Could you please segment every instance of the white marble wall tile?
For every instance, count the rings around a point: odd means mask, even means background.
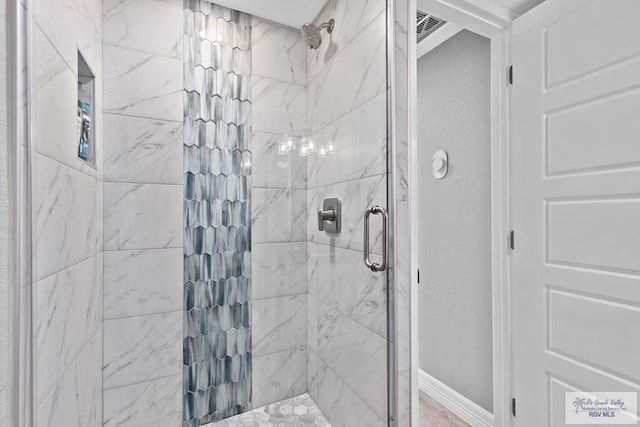
[[[386,340],[323,303],[319,301],[318,308],[318,357],[331,368],[331,370],[347,385],[369,406],[382,418],[386,420],[387,408],[387,379],[386,375],[387,365],[386,355],[387,349]]]
[[[102,426],[102,374],[101,370],[102,350],[102,334],[99,327],[65,373],[61,376],[60,380],[37,408],[36,417],[38,427],[95,427]]]
[[[104,183],[104,222],[105,250],[140,249],[178,247],[182,247],[182,186],[174,185],[114,183]]]
[[[379,15],[385,10],[386,4],[385,0],[329,0],[314,22],[318,24],[325,22],[332,18],[336,21],[332,35],[323,35],[323,42],[317,50],[308,50],[308,76],[310,80],[320,71],[357,36]]]
[[[306,346],[307,304],[307,297],[306,294],[291,296],[252,301],[252,336],[253,348],[252,355],[257,356],[287,350],[298,347]]]
[[[157,249],[126,251],[107,251],[104,255],[104,318],[109,319],[168,312],[181,310],[183,305],[183,248],[171,248],[169,249]]]
[[[112,114],[104,114],[105,130],[104,163],[104,177],[106,181],[142,183],[182,184],[183,167],[182,162],[182,124],[177,122],[141,118]]]
[[[308,191],[309,205],[308,237],[310,241],[359,251],[363,251],[363,233],[365,209],[374,205],[387,206],[387,197],[386,193],[387,175],[379,175],[353,181],[325,186]],[[338,235],[319,231],[317,225],[317,211],[322,205],[323,199],[337,197],[342,200],[342,231]],[[382,221],[380,215],[372,215],[370,221],[370,249],[373,254],[381,254]]]
[[[317,175],[315,183],[319,186],[371,176],[385,174],[387,167],[387,101],[386,92],[382,92],[372,100],[320,131],[316,136],[317,145],[332,143],[335,151],[323,157],[319,157],[318,153],[314,153],[317,162],[316,171]]]
[[[99,240],[97,221],[100,217],[96,211],[98,190],[98,182],[95,178],[37,153],[34,160],[35,176],[34,195],[34,213],[36,229],[35,248],[37,268],[35,276],[39,279],[46,277],[89,257],[97,252]]]
[[[260,407],[302,394],[307,391],[307,356],[306,347],[298,347],[285,351],[259,356],[254,356],[252,362],[252,381],[253,407]]]
[[[386,418],[380,418],[373,409],[360,399],[331,369],[328,365],[319,360],[318,363],[318,398],[316,402],[332,426],[356,426],[379,427],[387,426]],[[384,395],[385,388],[376,391]],[[375,375],[379,372],[371,372],[370,375]],[[386,402],[384,406],[386,409]]]
[[[364,265],[362,252],[319,244],[315,256],[317,260],[317,286],[310,287],[310,293],[323,302],[381,337],[386,337],[387,331],[386,274],[372,272]]]
[[[396,416],[399,426],[411,426],[411,371],[406,371],[398,374],[397,389],[398,389],[397,400],[397,406],[398,408]]]
[[[306,241],[307,214],[306,205],[306,191],[302,190],[253,188],[252,193],[252,243],[295,242]]]
[[[102,43],[102,2],[98,0],[34,0],[31,5],[35,21],[60,53],[71,69],[75,69],[77,65],[77,51],[80,50],[87,61],[95,67],[94,71],[102,69],[100,64]]]
[[[338,55],[334,60],[309,83],[309,108],[308,115],[313,129],[320,129],[375,97],[386,89],[386,14],[381,14]]]
[[[104,394],[104,427],[145,427],[149,426],[160,427],[176,427],[180,425],[182,414],[182,375],[178,375],[106,390]]]
[[[103,251],[104,247],[104,182],[100,179],[96,184],[96,213],[95,232],[97,236],[97,241],[96,248],[99,253]]]
[[[309,350],[317,353],[318,349],[318,305],[319,303],[317,298],[313,294],[309,293],[307,299],[308,297],[307,308],[308,312],[307,313],[307,328],[308,326],[307,335],[307,345]]]
[[[163,56],[182,59],[183,18],[183,0],[103,0],[103,43],[152,53]]]
[[[38,373],[35,400],[39,405],[74,361],[101,324],[102,316],[102,297],[101,264],[98,266],[98,257],[94,256],[61,272],[40,281],[34,285],[34,323],[36,343],[36,368]]]
[[[253,188],[284,188],[307,189],[307,157],[300,156],[295,150],[287,154],[279,154],[278,149],[283,140],[283,135],[259,132],[255,132],[252,137],[251,143],[252,159],[252,184]]]
[[[98,171],[85,162],[78,158],[77,104],[78,100],[78,91],[76,70],[69,67],[40,29],[35,26],[33,39],[34,89],[34,144],[37,151],[49,157],[95,177]],[[96,104],[91,107],[96,109]],[[99,134],[95,133],[99,140]]]
[[[260,244],[253,244],[252,249],[252,287],[251,291],[253,300],[263,299],[283,296],[303,294],[307,292],[307,242],[286,243]]]
[[[278,80],[305,85],[307,76],[306,65],[307,48],[303,41],[299,30],[280,26],[253,17],[252,22],[251,47],[252,51],[252,75],[272,78]]]
[[[306,130],[306,86],[280,81],[265,77],[252,76],[252,127],[254,131],[281,134],[299,134]]]
[[[182,343],[183,311],[111,320],[104,321],[104,358],[103,381],[105,389],[175,375],[181,373],[182,365]]]
[[[307,392],[315,402],[319,402],[318,378],[319,364],[317,355],[314,350],[308,349],[307,352]]]
[[[397,223],[395,229],[397,233],[394,239],[395,245],[395,259],[396,273],[394,277],[396,289],[395,297],[396,311],[398,314],[396,321],[396,344],[398,372],[402,373],[410,370],[411,350],[411,286],[409,232],[409,207],[407,202],[397,202],[397,221],[402,221]]]
[[[104,112],[122,114],[164,120],[181,121],[183,117],[183,88],[182,77],[183,67],[182,60],[164,57],[148,53],[109,45],[104,45]]]

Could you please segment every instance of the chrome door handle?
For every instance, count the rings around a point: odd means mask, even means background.
[[[371,271],[376,272],[386,271],[387,267],[387,257],[388,235],[387,231],[388,225],[388,215],[386,210],[380,206],[377,205],[370,208],[365,211],[364,228],[364,263]],[[382,258],[381,264],[371,261],[369,255],[370,246],[369,237],[369,219],[371,214],[378,215],[376,214],[381,214],[383,218],[383,230],[382,235],[383,239]]]

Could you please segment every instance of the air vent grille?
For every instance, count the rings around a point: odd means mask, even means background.
[[[438,18],[434,16],[418,10],[417,13],[417,42],[419,43],[446,23],[443,19]]]

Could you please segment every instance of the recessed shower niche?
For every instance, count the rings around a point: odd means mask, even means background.
[[[77,122],[78,120],[77,143],[77,152],[78,158],[95,168],[95,112],[95,76],[80,51],[78,51],[78,62],[77,67],[78,85]]]

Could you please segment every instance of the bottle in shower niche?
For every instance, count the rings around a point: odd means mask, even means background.
[[[84,160],[89,160],[89,149],[91,130],[90,105],[84,101],[78,101],[78,113],[79,143],[78,156]]]

